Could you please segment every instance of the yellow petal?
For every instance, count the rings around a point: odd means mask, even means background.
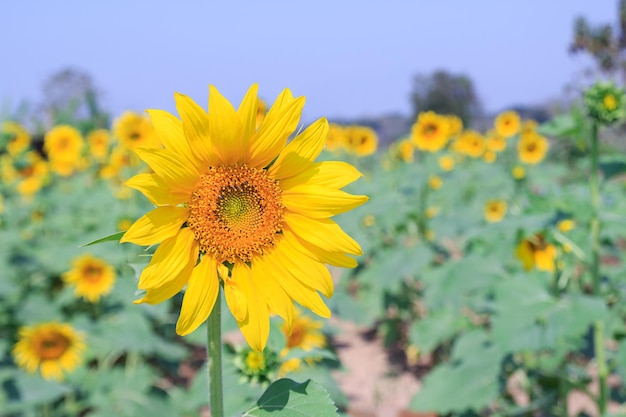
[[[328,123],[325,118],[321,118],[312,124],[300,134],[295,137],[283,150],[275,162],[270,168],[268,172],[271,177],[280,179],[290,177],[298,174],[310,167],[324,148],[328,131]]]
[[[238,263],[235,264],[232,272],[233,278],[237,283],[240,291],[244,294],[247,302],[247,318],[243,321],[238,321],[238,325],[244,337],[252,349],[260,352],[264,350],[269,334],[270,324],[268,307],[264,299],[260,297],[258,288],[253,279],[251,270],[247,265]]]
[[[177,193],[190,193],[194,190],[199,174],[190,164],[181,159],[178,155],[165,149],[149,148],[139,148],[134,150],[140,158],[149,165],[162,182],[173,191]]]
[[[188,285],[183,300],[180,315],[176,327],[177,334],[184,336],[196,330],[209,316],[215,304],[219,289],[219,279],[217,275],[217,268],[216,261],[212,258],[204,255],[201,261],[194,269],[189,279]]]
[[[120,240],[120,243],[130,242],[139,245],[146,246],[159,243],[175,235],[179,230],[182,225],[187,219],[189,215],[189,210],[184,207],[179,207],[166,206],[162,207],[158,207],[147,213],[132,224]]]
[[[280,108],[279,112],[273,111],[276,104],[271,108],[255,136],[250,140],[250,152],[248,164],[253,167],[258,168],[263,168],[276,158],[285,145],[288,137],[294,132],[299,122],[301,113],[305,102],[304,97],[300,97]]]
[[[44,360],[41,364],[41,373],[43,378],[49,380],[51,379],[56,380],[63,380],[63,373],[60,365],[57,360]]]
[[[265,300],[270,309],[286,321],[290,327],[293,321],[294,313],[294,308],[293,301],[280,286],[277,281],[272,269],[264,261],[264,257],[262,256],[252,261],[252,273],[253,279],[260,294]]]
[[[358,263],[355,259],[342,252],[330,252],[301,239],[296,235],[286,226],[283,230],[283,235],[288,236],[294,235],[291,237],[299,242],[299,246],[296,247],[306,255],[323,263],[339,267],[350,268],[357,267]]]
[[[239,289],[239,281],[230,278],[225,280],[224,281],[224,293],[227,304],[236,321],[242,322],[247,319],[248,311],[247,300],[245,294]]]
[[[312,164],[309,168],[297,175],[280,181],[281,189],[286,190],[302,184],[315,185],[338,189],[343,187],[351,183],[363,175],[352,165],[342,161],[325,161]]]
[[[183,203],[187,201],[189,196],[187,193],[173,193],[161,180],[160,182],[158,175],[147,173],[135,175],[124,183],[129,187],[138,190],[148,198],[153,204],[158,206],[169,205],[175,205]]]
[[[309,309],[321,317],[330,317],[330,311],[321,298],[317,291],[301,283],[295,276],[295,271],[298,271],[298,266],[292,261],[286,257],[281,253],[277,251],[273,251],[272,253],[265,256],[267,262],[271,267],[277,277],[276,279],[279,284],[291,298],[303,306]]]
[[[195,265],[198,255],[199,249],[193,233],[190,228],[183,228],[174,236],[162,242],[154,253],[150,262],[142,272],[139,279],[138,289],[149,289],[162,286],[166,282],[175,279],[181,271],[190,265]]]
[[[248,90],[237,111],[240,120],[242,125],[242,137],[246,140],[253,136],[256,130],[256,123],[258,108],[258,84],[253,84]],[[247,148],[244,152],[248,152]],[[244,158],[244,160],[248,160],[248,158]]]
[[[284,190],[282,195],[283,203],[287,209],[297,213],[316,218],[325,218],[348,211],[366,202],[369,198],[366,196],[355,196],[340,190],[314,185],[305,185],[307,184],[294,187],[288,190]]]
[[[293,239],[293,235],[289,234],[288,236],[284,236],[280,243],[275,250],[282,253],[284,258],[288,258],[293,265],[291,269],[294,277],[303,284],[315,290],[319,290],[325,297],[330,298],[334,292],[334,285],[329,270],[325,265],[310,257],[304,254],[297,240]]]
[[[342,252],[357,255],[362,255],[362,250],[358,243],[342,230],[340,226],[332,220],[328,219],[315,219],[292,212],[285,211],[285,221],[289,228],[300,238],[314,245],[331,252]]]
[[[152,124],[165,148],[180,155],[194,165],[198,172],[202,167],[201,162],[196,158],[184,133],[182,122],[177,117],[166,111],[162,110],[146,110],[149,116]]]
[[[215,152],[220,155],[223,164],[230,165],[243,162],[244,151],[247,147],[248,137],[243,138],[243,131],[240,118],[231,104],[214,86],[209,85],[209,110],[208,114],[209,128],[209,132]]]
[[[148,289],[142,298],[133,302],[136,304],[144,303],[151,304],[158,304],[172,297],[181,291],[187,283],[194,267],[194,263],[189,263],[176,277],[165,282],[160,286]]]
[[[184,132],[189,144],[190,148],[196,157],[201,162],[203,166],[214,166],[219,164],[220,160],[214,151],[209,131],[209,122],[208,115],[205,110],[189,97],[180,93],[176,93],[175,98],[177,110],[181,117]]]

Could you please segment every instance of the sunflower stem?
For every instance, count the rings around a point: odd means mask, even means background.
[[[222,374],[222,352],[221,329],[221,290],[219,290],[217,296],[213,309],[207,321],[207,333],[208,337],[207,344],[208,359],[209,381],[209,400],[211,416],[216,417],[224,417],[223,397]]]

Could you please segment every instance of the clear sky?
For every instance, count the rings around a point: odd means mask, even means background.
[[[206,106],[209,82],[237,105],[252,82],[259,82],[261,97],[271,102],[284,86],[307,98],[303,119],[373,116],[392,113],[411,114],[409,98],[413,75],[441,68],[472,77],[486,110],[495,112],[514,104],[536,104],[558,95],[589,61],[567,55],[575,16],[584,15],[592,24],[616,23],[618,0],[386,0],[240,1],[216,0],[144,1],[121,0],[43,1],[4,1],[0,6],[0,101],[15,103],[23,99],[39,101],[43,82],[52,73],[68,66],[90,73],[104,94],[103,107],[117,114],[126,109],[160,108],[175,111],[173,92],[183,92]]]

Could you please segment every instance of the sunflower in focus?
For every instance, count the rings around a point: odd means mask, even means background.
[[[113,122],[113,135],[119,140],[122,145],[128,149],[145,148],[161,148],[162,145],[156,132],[149,119],[143,115],[132,111],[126,111]]]
[[[543,271],[554,272],[555,268],[555,264],[556,250],[555,246],[547,242],[542,234],[536,234],[524,239],[518,244],[516,251],[516,256],[522,263],[525,270],[530,270],[534,268]]]
[[[4,145],[9,155],[14,156],[23,152],[29,148],[31,141],[31,137],[29,133],[21,124],[15,122],[7,121],[2,123],[0,134],[3,140],[0,143]]]
[[[449,137],[449,133],[450,123],[446,116],[439,115],[429,110],[428,112],[420,113],[415,123],[413,124],[411,132],[413,142],[418,149],[423,151],[436,152],[442,149],[447,144]]]
[[[508,206],[506,202],[502,200],[490,200],[485,203],[484,209],[484,216],[487,221],[491,223],[500,222],[504,217],[507,211]]]
[[[465,130],[458,139],[454,142],[453,146],[453,150],[459,153],[475,158],[482,156],[485,150],[485,141],[483,137],[479,132],[472,130]]]
[[[323,317],[330,317],[330,311],[318,293],[330,298],[333,292],[333,283],[326,264],[344,267],[356,267],[356,260],[348,255],[361,255],[361,247],[330,218],[363,204],[369,198],[348,194],[340,189],[362,176],[352,165],[342,162],[314,162],[326,144],[328,124],[325,118],[319,119],[287,143],[288,137],[296,130],[305,101],[304,97],[294,98],[289,89],[283,90],[269,111],[261,126],[256,129],[257,87],[256,83],[248,91],[237,110],[211,85],[207,112],[186,95],[175,94],[176,103],[181,119],[160,109],[147,111],[165,148],[136,148],[136,154],[154,170],[134,177],[125,184],[140,191],[157,207],[140,218],[128,229],[120,241],[146,246],[159,244],[150,262],[140,275],[138,287],[147,292],[137,303],[160,303],[187,287],[175,331],[182,336],[190,333],[209,317],[222,282],[227,304],[249,345],[258,352],[263,350],[269,334],[269,311],[275,312],[291,326],[294,318],[294,301]]]
[[[341,126],[334,123],[330,123],[329,126],[326,143],[325,149],[329,151],[334,152],[344,148],[346,144],[346,138],[345,129]]]
[[[105,129],[97,129],[90,132],[87,136],[87,140],[89,147],[89,152],[92,157],[97,161],[101,162],[105,161],[109,153],[110,135],[109,131]]]
[[[322,322],[303,315],[299,309],[295,309],[295,314],[291,328],[285,322],[280,329],[286,338],[286,347],[281,351],[280,355],[283,359],[288,354],[291,349],[301,349],[305,351],[310,351],[316,349],[323,349],[326,345],[326,337],[321,330],[323,326]],[[293,372],[299,370],[302,362],[300,358],[292,358],[284,361],[279,370],[279,375],[284,375],[289,372]]]
[[[546,138],[536,133],[532,134],[527,134],[518,141],[517,147],[519,160],[524,163],[529,164],[537,164],[543,160],[549,148],[549,144]]]
[[[521,121],[520,117],[518,113],[514,111],[506,111],[501,113],[495,118],[494,125],[496,133],[504,138],[508,138],[515,135],[515,134],[519,133],[521,126]]]
[[[39,369],[44,379],[62,380],[65,372],[72,372],[79,364],[85,347],[84,336],[67,323],[49,322],[31,326],[21,327],[18,334],[18,340],[12,351],[15,360],[18,366],[30,373],[35,373]]]
[[[362,157],[371,155],[376,152],[378,144],[378,138],[375,131],[371,128],[364,126],[350,126],[345,128],[346,146],[346,150],[350,153]]]
[[[66,283],[75,287],[75,296],[83,298],[91,303],[95,303],[99,301],[101,297],[111,292],[116,278],[115,269],[110,265],[104,261],[89,254],[85,254],[77,258],[72,261],[72,269],[62,274],[62,280]]]

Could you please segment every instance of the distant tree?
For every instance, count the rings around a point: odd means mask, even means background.
[[[610,24],[604,24],[593,27],[592,28],[584,17],[579,17],[574,21],[573,38],[569,47],[569,52],[573,54],[582,53],[586,53],[593,57],[600,70],[607,74],[614,74],[621,70],[623,77],[626,72],[626,62],[624,61],[623,52],[626,48],[626,0],[620,0],[618,13],[619,17],[618,25],[616,29]]]
[[[472,117],[476,115],[480,112],[480,102],[471,79],[464,75],[457,75],[451,74],[444,70],[439,70],[429,75],[415,75],[413,83],[413,88],[411,94],[411,100],[413,108],[413,117],[415,118],[420,112],[429,111],[433,111],[442,114],[452,114],[456,115],[462,119],[465,126],[471,125]]]

